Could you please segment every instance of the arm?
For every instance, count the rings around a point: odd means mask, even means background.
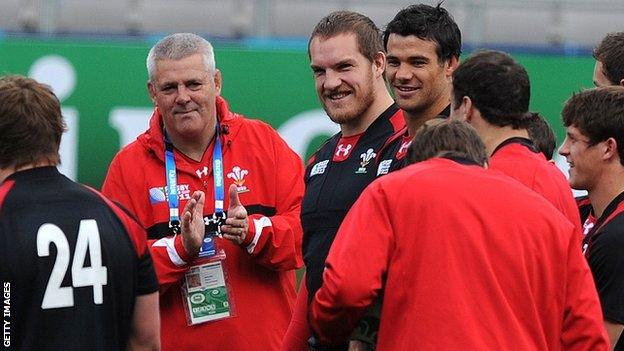
[[[158,304],[158,293],[155,292],[150,294],[137,296],[135,304],[131,329],[127,347],[127,350],[147,351],[151,350],[155,351],[160,349],[160,324]]]
[[[604,324],[613,347],[615,347],[623,328],[624,320],[624,282],[622,278],[624,274],[624,255],[621,254],[624,247],[623,229],[624,221],[624,215],[618,215],[602,227],[596,235],[594,240],[588,249],[587,258],[600,299]]]
[[[567,272],[565,295],[564,316],[561,342],[563,350],[607,350],[609,345],[604,327],[600,304],[591,273],[578,245],[578,237],[576,231],[570,226],[570,232],[568,245]]]
[[[308,295],[305,283],[305,273],[304,275],[299,290],[292,317],[289,325],[283,340],[282,351],[307,351],[309,350],[307,342],[310,336],[310,333],[307,320]]]
[[[205,227],[203,217],[203,211],[205,200],[205,194],[201,191],[195,191],[186,205],[182,213],[181,220],[181,233],[178,235],[161,239],[154,241],[150,241],[150,251],[154,259],[154,263],[160,286],[163,293],[168,287],[182,279],[189,266],[198,255],[205,233]]]
[[[624,329],[624,325],[618,323],[614,323],[606,320],[604,322],[605,328],[609,337],[609,339],[613,349],[615,349],[615,347],[619,339],[623,329]]]
[[[231,193],[226,226],[222,227],[224,233],[233,235],[238,238],[229,238],[245,249],[258,263],[273,270],[284,271],[299,268],[303,265],[301,249],[302,241],[302,230],[299,217],[304,188],[303,177],[303,164],[298,155],[294,153],[278,135],[275,131],[271,131],[274,135],[274,162],[277,167],[273,173],[275,177],[275,201],[276,215],[268,217],[258,214],[248,215],[239,208],[233,211],[233,203]],[[246,229],[242,232],[238,231],[241,227]]]
[[[385,196],[379,182],[373,182],[361,195],[347,215],[338,232],[327,259],[322,286],[315,296],[310,309],[310,325],[322,344],[336,345],[347,341],[356,324],[377,295],[383,284],[383,277],[387,269],[387,264],[391,259],[394,243],[394,234],[388,205],[385,200]]]
[[[199,236],[203,237],[203,219],[201,230],[194,226],[188,226],[186,231],[182,230],[182,235],[171,236],[156,240],[148,240],[148,245],[162,292],[182,279],[189,265],[197,254],[189,254],[184,246],[198,246]],[[140,185],[133,183],[134,178],[126,178],[123,169],[123,161],[119,153],[112,161],[102,188],[102,194],[122,205],[136,216],[144,227],[147,220],[145,217],[150,213],[144,211],[145,206],[149,206],[147,199],[130,197],[132,193],[141,192]],[[191,209],[197,204],[198,198],[193,201],[189,201],[182,213],[182,218],[187,211],[196,211]],[[200,212],[203,208],[203,199],[198,209]],[[196,219],[202,217],[201,212],[199,216],[195,215]]]

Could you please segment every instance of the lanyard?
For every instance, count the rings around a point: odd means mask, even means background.
[[[173,145],[169,140],[165,132],[164,138],[165,148],[165,166],[167,185],[167,193],[169,209],[169,226],[175,235],[180,233],[179,204],[177,186],[177,173],[173,149]],[[215,217],[224,218],[223,208],[224,204],[224,187],[223,166],[222,149],[219,131],[219,123],[217,122],[215,134],[215,144],[213,152],[213,173],[215,200]]]

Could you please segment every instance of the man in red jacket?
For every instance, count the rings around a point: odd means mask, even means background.
[[[577,206],[573,198],[572,192],[563,173],[541,153],[530,139],[527,129],[532,119],[532,114],[528,112],[530,96],[530,86],[529,77],[525,69],[506,53],[495,51],[481,51],[466,59],[453,73],[453,90],[451,102],[451,116],[455,119],[465,120],[474,127],[483,141],[490,159],[490,168],[510,176],[547,199],[573,223],[578,232],[580,241],[581,227]]]
[[[233,113],[220,95],[221,75],[215,64],[213,50],[209,42],[194,34],[172,34],[158,42],[149,52],[147,61],[149,94],[156,107],[148,130],[116,155],[110,166],[102,191],[132,211],[148,230],[150,247],[159,280],[161,293],[162,344],[164,350],[278,350],[291,316],[295,297],[295,269],[302,266],[301,247],[300,203],[303,191],[303,166],[300,159],[268,124]],[[190,199],[195,190],[205,192],[204,220],[207,232],[197,235],[179,226],[178,210]]]
[[[383,289],[383,303],[377,350],[607,350],[609,346],[602,323],[599,303],[590,272],[578,246],[578,237],[572,225],[548,202],[509,177],[482,168],[486,158],[483,146],[474,130],[462,122],[452,122],[424,128],[416,135],[410,151],[410,159],[428,159],[378,179],[366,188],[342,223],[327,260],[321,289],[316,294],[311,307],[311,326],[323,344],[338,344],[346,339],[365,310]]]

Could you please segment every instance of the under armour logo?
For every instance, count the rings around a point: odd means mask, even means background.
[[[200,169],[196,170],[196,173],[199,178],[202,178],[203,175],[204,177],[208,175],[208,167],[206,166],[204,166],[203,169]]]
[[[336,156],[343,156],[343,157],[348,155],[352,147],[352,145],[351,144],[347,144],[345,148],[344,144],[340,144],[337,149],[335,153]]]

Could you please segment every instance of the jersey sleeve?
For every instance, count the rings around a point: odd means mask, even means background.
[[[115,204],[97,191],[93,190],[103,199],[119,219],[122,223],[135,249],[137,257],[137,280],[136,295],[143,295],[152,293],[159,290],[159,286],[150,254],[147,244],[147,234],[144,228],[132,217],[128,214],[124,208]]]
[[[601,302],[603,314],[606,319],[614,323],[624,324],[624,229],[624,215],[620,215],[603,227],[597,235],[596,239],[591,245],[589,249],[588,261],[591,269]]]
[[[361,195],[343,221],[328,256],[323,277],[323,285],[315,295],[310,308],[310,326],[322,344],[336,345],[346,341],[366,309],[378,295],[381,288],[389,259],[393,250],[394,240],[388,204],[378,182],[373,182]]]
[[[563,350],[608,350],[608,337],[604,328],[599,302],[591,273],[578,245],[578,237],[574,231],[569,240],[566,266],[567,270],[563,327],[561,341]]]
[[[297,351],[309,351],[308,342],[310,335],[307,318],[308,302],[308,294],[305,282],[305,272],[297,296],[297,298],[292,317],[283,340],[282,350]]]
[[[279,136],[273,131],[274,135],[275,161],[277,168],[274,173],[276,188],[275,192],[276,214],[269,217],[258,214],[249,215],[249,230],[245,240],[242,244],[248,253],[253,256],[258,263],[270,269],[281,271],[300,268],[303,264],[301,249],[303,232],[300,221],[301,202],[303,197],[304,186],[303,177],[303,165],[301,160]]]

